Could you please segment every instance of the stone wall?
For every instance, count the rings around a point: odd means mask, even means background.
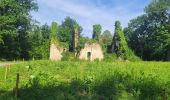
[[[102,60],[104,58],[102,49],[100,45],[96,43],[92,43],[94,44],[85,44],[85,46],[80,52],[79,60],[80,59],[84,60],[88,60],[92,61],[96,59]]]
[[[62,56],[61,53],[64,51],[62,49],[57,47],[53,42],[50,46],[50,60],[57,61],[61,60]]]
[[[73,51],[77,51],[78,45],[78,30],[75,30],[73,43]]]

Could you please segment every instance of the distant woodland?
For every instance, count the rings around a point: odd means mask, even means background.
[[[40,25],[39,22],[32,18],[30,14],[31,11],[38,11],[38,5],[36,0],[0,0],[0,60],[20,60],[45,59],[49,59],[49,49],[52,38],[56,38],[58,43],[67,48],[69,52],[74,52],[72,48],[73,48],[73,37],[75,25],[78,30],[79,37],[78,52],[84,45],[88,41],[93,41],[97,42],[101,44],[105,55],[109,55],[114,56],[117,58],[128,59],[132,60],[138,58],[147,61],[155,60],[160,61],[170,61],[170,0],[154,0],[148,5],[144,9],[145,13],[130,21],[127,28],[121,28],[121,22],[119,21],[113,22],[113,27],[115,27],[115,33],[111,33],[112,30],[106,30],[102,33],[102,26],[99,24],[93,25],[92,39],[84,36],[82,34],[83,29],[76,20],[68,16],[62,22],[60,26],[57,22],[52,22],[51,25],[43,24],[45,25]],[[110,50],[108,47],[112,45],[116,46],[115,48]],[[138,57],[133,57],[135,55]]]

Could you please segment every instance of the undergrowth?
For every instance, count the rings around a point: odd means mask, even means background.
[[[165,95],[169,100],[170,92],[170,63],[166,62],[115,62],[111,63],[105,62],[93,62],[81,61],[77,62],[65,61],[60,62],[46,61],[32,61],[8,67],[8,72],[6,81],[4,78],[5,68],[0,68],[0,100],[15,100],[13,90],[15,86],[16,77],[16,73],[20,73],[19,94],[19,99],[22,100],[162,100],[162,95]]]

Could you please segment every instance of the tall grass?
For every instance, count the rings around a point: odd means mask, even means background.
[[[0,100],[8,100],[15,99],[13,95],[13,88],[15,87],[16,73],[20,73],[20,81],[19,98],[22,100],[162,100],[162,95],[166,95],[170,100],[170,63],[166,62],[115,62],[111,63],[107,62],[88,62],[84,61],[74,62],[68,62],[64,61],[60,62],[46,61],[33,61],[11,66],[8,70],[7,80],[4,81],[5,68],[0,68]]]

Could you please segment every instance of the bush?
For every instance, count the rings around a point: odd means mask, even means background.
[[[64,61],[77,61],[78,59],[75,54],[76,53],[70,52],[66,51],[68,52],[63,52],[62,55],[63,56],[61,60]]]

